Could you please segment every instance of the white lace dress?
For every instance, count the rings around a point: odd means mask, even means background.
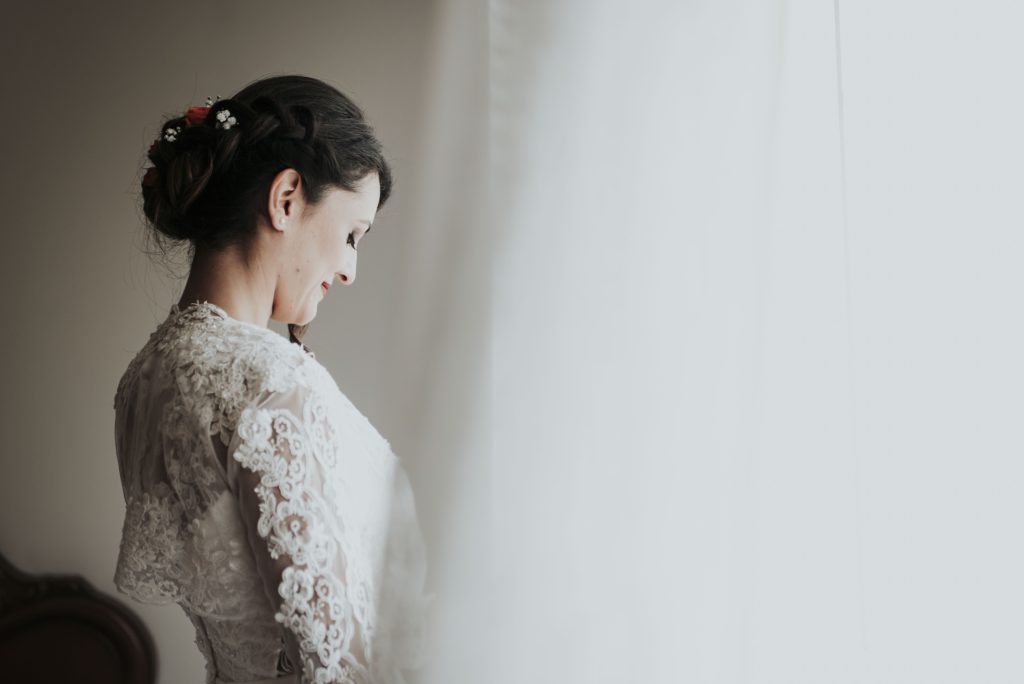
[[[198,302],[181,309],[176,304],[129,365],[119,383],[114,401],[116,453],[127,508],[114,580],[118,590],[140,602],[180,604],[196,628],[196,643],[206,659],[207,682],[345,682],[393,684],[407,681],[402,671],[422,665],[425,610],[431,598],[423,593],[427,559],[406,472],[388,443],[350,402],[315,356],[271,329],[237,320],[212,303]]]

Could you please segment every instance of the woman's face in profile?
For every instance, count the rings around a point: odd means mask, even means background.
[[[375,173],[367,176],[356,187],[356,193],[336,188],[327,191],[318,207],[308,208],[299,225],[294,227],[290,257],[280,275],[278,295],[285,303],[285,318],[275,317],[285,322],[305,325],[315,317],[319,303],[337,283],[350,284],[356,279],[357,246],[375,218],[380,192],[379,180]]]

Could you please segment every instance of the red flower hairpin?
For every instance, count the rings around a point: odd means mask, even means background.
[[[209,106],[192,106],[187,109],[184,115],[186,126],[193,126],[202,123],[205,119],[209,110]]]
[[[186,122],[186,126],[192,126],[197,125],[205,121],[209,110],[216,101],[220,99],[219,94],[213,98],[207,97],[204,106],[191,106],[185,111],[184,116]]]

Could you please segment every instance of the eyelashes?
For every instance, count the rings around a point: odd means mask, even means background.
[[[351,245],[354,250],[357,250],[356,242],[355,237],[357,231],[353,230],[354,231],[349,232],[347,238],[347,244]],[[370,231],[368,230],[362,232],[363,237]]]

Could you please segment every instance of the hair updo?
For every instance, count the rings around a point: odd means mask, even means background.
[[[270,183],[281,170],[292,167],[300,175],[305,201],[314,208],[331,188],[355,191],[357,183],[371,173],[377,173],[380,185],[379,209],[391,195],[392,175],[380,144],[360,108],[339,90],[319,79],[300,75],[281,75],[254,81],[231,97],[213,102],[204,120],[179,115],[165,120],[147,155],[152,165],[142,182],[143,211],[160,249],[187,242],[192,255],[197,247],[219,249],[230,245],[247,246],[254,236],[259,215],[268,219],[267,200]],[[217,113],[227,109],[238,123],[228,128],[219,127]],[[305,327],[289,325],[292,339],[295,343]],[[178,129],[176,135],[164,136],[168,128]]]

